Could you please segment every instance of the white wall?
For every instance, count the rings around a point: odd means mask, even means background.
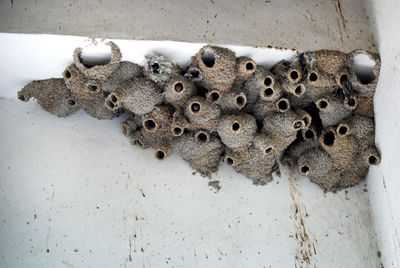
[[[382,262],[385,267],[400,267],[400,163],[399,159],[400,145],[400,1],[387,0],[379,1],[367,0],[366,5],[367,13],[369,14],[371,27],[374,32],[376,41],[382,60],[382,64],[380,77],[375,97],[376,142],[381,151],[382,157],[381,165],[376,168],[371,169],[368,179],[369,190],[376,231],[378,235],[378,240],[382,255]]]
[[[299,178],[283,170],[282,176],[263,187],[252,185],[250,181],[224,164],[212,178],[219,181],[222,188],[218,192],[207,185],[209,179],[192,174],[193,170],[175,154],[161,162],[154,158],[154,150],[144,150],[131,146],[128,138],[121,134],[119,123],[123,118],[111,120],[96,120],[81,111],[67,118],[59,118],[42,110],[34,99],[25,104],[16,98],[16,92],[30,80],[61,76],[62,71],[72,61],[72,52],[75,47],[87,45],[88,39],[81,37],[46,35],[0,34],[0,57],[4,62],[0,69],[0,267],[264,267],[380,267],[380,262],[365,181],[356,186],[337,193],[325,193],[308,179]],[[140,62],[146,52],[157,51],[176,59],[181,64],[186,64],[202,44],[124,40],[114,40],[121,49],[124,60]],[[231,46],[237,55],[246,55],[254,58],[258,64],[268,66],[282,58],[290,57],[293,52],[268,49]]]

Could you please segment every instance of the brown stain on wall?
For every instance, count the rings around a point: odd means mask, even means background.
[[[130,235],[129,238],[129,261],[132,262],[132,240]]]
[[[346,29],[346,21],[343,15],[342,9],[341,7],[341,3],[340,1],[342,0],[337,0],[337,5],[339,13],[338,13],[340,16],[342,20],[342,24],[344,29]]]
[[[126,261],[133,262],[134,267],[138,267],[140,260],[140,256],[142,263],[142,267],[146,267],[147,256],[145,255],[146,243],[145,244],[142,228],[142,224],[148,224],[147,220],[143,216],[139,216],[140,214],[144,214],[142,202],[141,200],[145,198],[146,196],[142,186],[137,182],[133,180],[129,172],[128,171],[127,180],[127,184],[126,188],[135,188],[135,187],[130,187],[136,185],[136,188],[134,192],[134,196],[135,204],[132,211],[128,212],[128,215],[126,215],[124,210],[122,221],[126,228],[125,232],[129,232],[128,239],[129,246],[129,250],[128,257],[125,257],[124,262],[125,268],[127,265]]]
[[[299,201],[299,197],[301,196],[301,192],[297,189],[295,181],[297,181],[292,173],[289,179],[290,195],[293,203],[291,207],[292,211],[292,215],[294,222],[295,231],[294,238],[297,243],[297,247],[295,259],[295,267],[309,267],[312,265],[316,268],[316,261],[315,257],[317,253],[316,246],[316,241],[312,238],[312,234],[307,228],[306,222],[306,218],[309,216],[304,205]]]
[[[343,32],[347,31],[346,30],[346,21],[344,17],[342,9],[341,0],[333,0],[333,1],[337,15],[338,15],[337,22],[339,32],[342,43],[344,42],[343,37]],[[342,28],[343,26],[343,30],[342,32]]]

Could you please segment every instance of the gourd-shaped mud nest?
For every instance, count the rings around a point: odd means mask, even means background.
[[[34,97],[44,110],[61,117],[69,116],[82,108],[90,115],[98,119],[110,119],[123,113],[129,114],[129,118],[121,124],[123,134],[131,138],[131,144],[144,148],[155,148],[155,157],[161,161],[174,152],[178,154],[200,173],[208,176],[217,171],[221,160],[256,183],[262,185],[272,180],[271,173],[280,171],[278,162],[309,178],[325,190],[334,191],[357,184],[367,175],[369,166],[380,164],[380,155],[374,143],[375,131],[373,105],[373,98],[379,74],[380,60],[378,55],[359,50],[347,54],[336,51],[323,50],[296,54],[290,61],[282,60],[269,70],[247,57],[237,57],[230,49],[207,45],[192,57],[192,64],[185,70],[160,55],[147,55],[144,67],[121,59],[120,49],[112,42],[108,42],[112,55],[108,63],[102,65],[88,66],[82,62],[80,47],[73,54],[74,63],[66,68],[62,77],[31,82],[18,92],[18,98],[24,102]],[[368,75],[358,73],[355,66],[355,57],[359,54],[367,55],[375,64],[372,73]]]

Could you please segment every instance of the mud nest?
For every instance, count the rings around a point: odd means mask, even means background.
[[[121,60],[120,49],[112,42],[108,42],[113,55],[107,64],[88,66],[83,63],[81,57],[82,48],[77,48],[74,53],[74,63],[66,68],[62,77],[31,82],[18,92],[18,98],[24,102],[34,97],[44,110],[61,117],[69,116],[82,108],[90,115],[98,119],[110,119],[123,113],[128,114],[129,118],[121,124],[123,134],[131,138],[131,144],[143,148],[155,148],[155,159],[164,160],[173,152],[177,153],[197,171],[208,176],[218,170],[221,160],[256,183],[262,185],[272,180],[271,174],[279,171],[279,162],[307,177],[327,191],[334,191],[357,184],[367,175],[369,166],[380,164],[380,155],[374,143],[375,131],[373,107],[373,98],[379,74],[380,60],[378,55],[359,50],[347,54],[336,51],[323,50],[296,54],[290,61],[282,60],[269,70],[247,57],[236,57],[235,53],[225,48],[207,45],[192,57],[192,64],[185,71],[173,62],[160,55],[147,55],[144,66]],[[376,64],[370,74],[360,74],[355,67],[355,57],[361,53],[367,56]]]

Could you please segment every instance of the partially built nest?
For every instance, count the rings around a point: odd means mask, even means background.
[[[148,55],[144,67],[122,60],[120,50],[113,42],[108,42],[113,51],[110,62],[102,65],[87,66],[82,63],[80,47],[75,51],[73,64],[65,69],[62,79],[50,79],[31,82],[18,92],[18,98],[24,102],[34,97],[45,110],[60,117],[69,116],[82,108],[90,115],[99,119],[110,119],[125,112],[131,116],[121,124],[124,135],[131,137],[131,143],[142,148],[154,147],[156,159],[164,160],[173,152],[177,153],[195,169],[206,176],[217,171],[221,160],[252,180],[254,184],[265,184],[272,179],[271,173],[280,171],[278,163],[297,170],[299,174],[307,176],[325,190],[334,191],[357,184],[367,175],[369,166],[380,164],[380,155],[374,143],[375,131],[373,112],[373,98],[379,74],[380,60],[378,55],[359,50],[347,54],[336,51],[323,50],[296,54],[290,61],[280,61],[269,70],[257,65],[254,60],[247,57],[236,57],[234,52],[222,47],[204,46],[192,59],[192,64],[184,71],[176,64],[160,55]],[[376,63],[370,76],[360,75],[356,69],[354,59],[357,54],[365,54]]]

